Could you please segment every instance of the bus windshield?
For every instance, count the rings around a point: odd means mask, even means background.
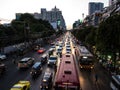
[[[83,58],[80,60],[80,64],[88,65],[93,64],[93,60],[91,59],[87,59]]]

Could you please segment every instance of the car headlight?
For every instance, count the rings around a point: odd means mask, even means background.
[[[44,79],[43,82],[46,82],[46,79]]]

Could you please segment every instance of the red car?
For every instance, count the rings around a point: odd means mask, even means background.
[[[45,49],[44,48],[40,48],[37,52],[40,54],[44,53],[45,51]]]

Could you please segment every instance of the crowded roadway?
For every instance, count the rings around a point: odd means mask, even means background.
[[[65,33],[65,34],[58,38],[49,45],[43,46],[45,47],[35,46],[33,50],[22,56],[18,57],[14,59],[13,57],[7,58],[6,60],[2,61],[6,66],[6,70],[0,77],[0,90],[16,90],[16,88],[19,88],[19,90],[44,90],[54,90],[55,88],[55,82],[56,72],[58,71],[61,61],[62,55],[67,54],[71,54],[74,56],[76,67],[78,74],[80,85],[79,84],[79,89],[78,88],[74,89],[69,89],[68,86],[70,85],[66,84],[68,85],[63,89],[60,90],[80,90],[80,89],[85,90],[110,90],[109,81],[110,83],[109,78],[104,78],[107,74],[98,64],[94,63],[94,69],[88,70],[82,70],[80,69],[79,60],[79,48],[82,47],[78,44],[77,43],[75,37],[69,32]],[[96,83],[94,77],[96,73],[99,74],[100,80]],[[76,54],[76,50],[78,50],[78,54]],[[49,80],[49,81],[46,80],[50,79]],[[47,85],[46,83],[47,81]],[[21,88],[23,89],[20,89]]]

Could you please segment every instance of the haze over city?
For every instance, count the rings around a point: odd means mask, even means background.
[[[42,8],[46,8],[48,11],[55,7],[55,6],[61,11],[66,23],[67,29],[71,29],[74,22],[75,21],[79,19],[83,19],[82,15],[84,12],[84,18],[87,14],[88,16],[88,3],[91,2],[100,2],[104,3],[104,7],[107,6],[108,6],[108,0],[1,0],[0,3],[0,12],[1,10],[0,18],[6,19],[10,20],[15,19],[15,13],[33,13],[37,12],[40,13],[40,9]]]

